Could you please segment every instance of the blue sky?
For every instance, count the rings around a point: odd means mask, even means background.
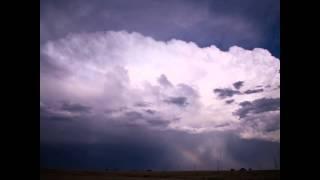
[[[174,38],[197,43],[200,46],[207,46],[213,44],[225,50],[234,45],[237,45],[247,49],[252,49],[258,47],[267,49],[275,56],[279,58],[280,50],[280,4],[279,0],[263,0],[259,1],[249,0],[229,0],[225,1],[217,0],[197,0],[199,1],[185,0],[159,1],[153,0],[137,0],[133,1],[115,0],[102,1],[98,0],[86,1],[82,0],[72,1],[63,1],[59,0],[55,1],[42,0],[40,10],[41,15],[40,20],[43,27],[41,37],[42,40],[49,38],[57,38],[71,32],[91,32],[111,30],[120,30],[135,31],[154,38],[158,40],[168,40]]]

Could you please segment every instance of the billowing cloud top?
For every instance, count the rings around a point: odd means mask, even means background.
[[[153,129],[181,131],[189,133],[200,133],[224,131],[229,131],[243,138],[263,139],[269,141],[280,141],[280,122],[279,118],[280,108],[280,61],[266,50],[257,48],[252,50],[246,50],[240,47],[234,46],[227,51],[222,51],[215,46],[200,48],[194,43],[173,39],[169,41],[158,41],[138,33],[129,33],[125,31],[109,31],[105,32],[68,34],[65,38],[46,42],[41,47],[41,100],[40,105],[42,116],[47,119],[70,121],[77,119],[84,119],[84,125],[102,131],[104,124],[115,123],[132,126],[137,125]]]

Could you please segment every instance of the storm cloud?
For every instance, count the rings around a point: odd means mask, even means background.
[[[168,99],[164,100],[165,102],[175,104],[175,105],[183,107],[188,105],[187,98],[185,97],[169,97]]]
[[[265,91],[262,89],[253,89],[251,90],[247,90],[243,93],[248,94],[257,93]]]
[[[225,101],[227,104],[230,104],[234,102],[234,100],[233,99]]]
[[[264,96],[279,97],[279,90],[270,89],[259,93],[248,93],[246,97],[234,96],[239,95],[244,96],[240,91],[229,88],[218,88],[233,85],[240,77],[245,83],[242,88],[249,89],[265,83],[276,88],[279,84],[279,76],[277,72],[280,67],[278,60],[265,50],[255,48],[253,51],[245,50],[239,47],[233,47],[227,52],[222,51],[215,47],[201,48],[194,44],[176,40],[172,40],[168,42],[155,41],[138,33],[129,33],[124,31],[116,32],[111,31],[91,34],[86,33],[70,35],[63,39],[55,41],[50,41],[41,47],[41,52],[52,65],[67,72],[64,76],[57,76],[51,70],[41,73],[41,97],[42,103],[52,106],[58,102],[74,102],[70,104],[62,104],[63,109],[71,111],[87,111],[103,118],[108,110],[112,110],[112,115],[130,118],[130,112],[135,112],[135,119],[139,119],[139,114],[145,113],[141,108],[146,107],[156,110],[161,120],[169,122],[167,128],[195,133],[214,131],[217,123],[233,122],[226,128],[233,129],[238,127],[234,122],[238,115],[244,116],[249,112],[259,111],[252,106],[262,107],[271,105],[266,102],[254,101],[252,105],[237,111],[234,116],[237,107],[235,103],[231,104],[226,107],[224,102],[219,100],[229,97],[234,97],[234,102],[239,102],[244,98],[249,99],[254,97],[258,94],[263,98]],[[210,93],[209,89],[214,89],[214,94],[218,94],[217,98]],[[181,121],[170,121],[179,117]],[[180,68],[171,65],[173,61]],[[222,70],[221,66],[229,67]],[[204,119],[199,123],[198,118]],[[243,66],[236,66],[239,62]],[[121,111],[114,111],[126,107]],[[129,113],[126,117],[122,113]],[[235,72],[239,75],[234,76]],[[257,75],[261,78],[256,79]]]
[[[74,112],[88,112],[90,111],[90,107],[84,106],[80,104],[73,104],[66,102],[65,101],[62,105],[61,109],[64,110]]]
[[[172,85],[165,75],[162,74],[158,79],[158,82],[162,85],[166,87],[172,87]]]
[[[280,69],[278,33],[278,4],[274,1],[257,1],[248,0],[241,2],[230,0],[228,2],[176,0],[166,2],[154,0],[138,0],[134,2],[120,0],[100,1],[96,0],[88,1],[56,1],[46,0],[41,2],[40,11],[40,159],[41,167],[96,169],[114,168],[125,169],[154,169],[163,170],[182,169],[213,169],[221,159],[219,154],[223,153],[223,168],[253,167],[259,169],[270,169],[273,165],[270,155],[279,148],[280,136]]]
[[[223,89],[214,89],[213,92],[217,94],[219,94],[217,95],[221,98],[231,97],[238,94],[241,94],[240,91],[234,90],[227,88]]]
[[[243,86],[244,82],[242,81],[238,81],[234,83],[233,84],[234,88],[239,89]]]
[[[239,105],[242,107],[236,111],[235,114],[242,118],[247,116],[247,114],[252,113],[256,114],[259,113],[271,111],[275,111],[280,109],[280,98],[260,98],[262,99],[257,99],[251,102],[247,101],[241,102]]]
[[[257,140],[252,140],[240,139],[239,137],[223,132],[198,134],[194,135],[182,132],[172,131],[150,131],[138,126],[134,128],[126,126],[121,128],[109,129],[99,135],[95,133],[98,137],[103,137],[100,142],[90,143],[56,143],[54,144],[46,142],[41,143],[40,159],[41,158],[40,164],[45,167],[53,167],[68,168],[73,167],[79,169],[93,169],[104,170],[104,168],[126,170],[143,170],[147,169],[160,170],[193,170],[194,168],[208,170],[216,169],[218,160],[222,160],[221,161],[221,168],[225,169],[246,167],[244,168],[254,167],[257,169],[267,169],[273,167],[273,162],[270,158],[273,152],[279,149],[279,143]],[[94,137],[93,132],[86,130],[78,133],[88,133],[88,136]],[[63,132],[62,136],[71,133]],[[217,155],[223,153],[223,158]],[[78,135],[75,132],[74,136]]]

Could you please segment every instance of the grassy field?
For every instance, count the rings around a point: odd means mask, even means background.
[[[241,172],[237,171],[233,172],[229,171],[222,171],[218,172],[212,171],[166,171],[162,172],[158,171],[148,172],[139,171],[133,172],[106,172],[72,171],[50,170],[40,170],[40,180],[127,180],[140,180],[147,179],[162,180],[166,179],[173,180],[183,180],[181,179],[190,180],[239,180],[276,180],[280,179],[280,171],[268,170],[263,171]]]

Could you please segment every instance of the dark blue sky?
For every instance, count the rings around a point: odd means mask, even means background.
[[[42,0],[40,8],[41,41],[62,37],[66,34],[72,32],[92,32],[110,30],[120,30],[135,31],[152,37],[158,40],[168,40],[172,38],[195,42],[200,46],[215,45],[226,51],[230,46],[236,45],[248,49],[259,47],[268,49],[273,55],[279,58],[280,50],[280,0],[205,0],[172,0],[168,1],[150,0],[137,0],[133,1],[121,0],[110,0],[106,1],[94,0],[87,1],[83,0],[68,1],[62,0]]]

